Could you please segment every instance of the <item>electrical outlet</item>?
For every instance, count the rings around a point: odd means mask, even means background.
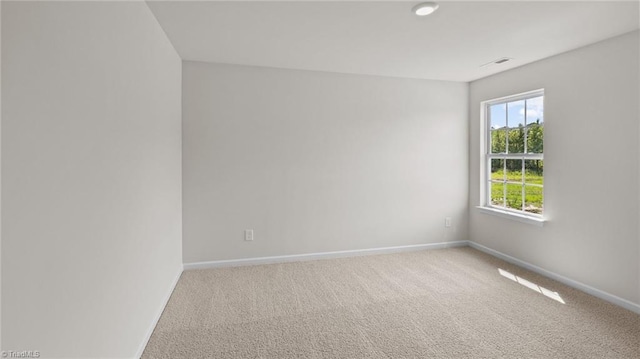
[[[451,217],[446,217],[445,220],[445,227],[449,228],[450,227],[452,226],[452,221]]]
[[[244,237],[245,241],[253,241],[254,239],[254,233],[252,229],[248,229],[244,231]]]

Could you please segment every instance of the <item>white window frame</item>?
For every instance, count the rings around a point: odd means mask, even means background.
[[[480,186],[481,189],[480,204],[477,208],[482,212],[507,218],[526,223],[542,226],[545,221],[544,214],[537,214],[519,210],[493,205],[491,202],[491,159],[516,159],[523,160],[523,168],[525,164],[524,160],[544,160],[544,153],[528,153],[508,154],[508,135],[505,149],[507,153],[491,153],[491,127],[489,115],[489,108],[494,105],[524,100],[542,96],[544,107],[545,99],[544,88],[513,95],[502,97],[481,102],[481,133]],[[524,177],[522,181],[523,189],[523,207],[524,205]],[[544,185],[541,185],[543,192],[543,200],[544,198]],[[526,122],[526,109],[525,111],[525,124]],[[508,111],[506,115],[508,120]]]

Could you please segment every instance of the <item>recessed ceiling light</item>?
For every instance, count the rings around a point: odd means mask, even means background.
[[[433,2],[425,2],[417,5],[413,7],[412,11],[417,15],[420,16],[425,16],[430,14],[434,12],[438,9],[439,5],[437,3]]]

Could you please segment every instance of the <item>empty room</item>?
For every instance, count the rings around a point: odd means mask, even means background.
[[[4,358],[232,358],[615,358],[640,359],[640,1],[623,1],[139,1],[1,1],[0,6],[0,355]]]

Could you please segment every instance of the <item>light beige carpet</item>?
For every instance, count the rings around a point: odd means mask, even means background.
[[[640,316],[591,296],[467,247],[460,248],[338,259],[230,268],[185,271],[182,276],[145,350],[143,358],[508,358],[640,358]]]

